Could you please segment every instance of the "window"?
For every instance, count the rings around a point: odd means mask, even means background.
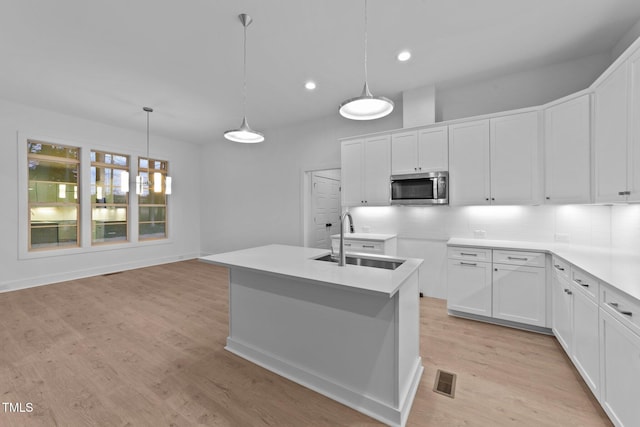
[[[116,242],[126,242],[128,238],[128,224],[129,160],[129,156],[98,151],[91,151],[91,183],[92,213],[91,217],[92,225],[92,244],[98,244]]]
[[[78,194],[79,182],[80,148],[32,140],[28,140],[28,174],[29,250],[78,246],[79,239],[78,224],[80,205]]]
[[[167,216],[167,196],[166,198],[168,162],[159,160],[144,158],[139,158],[138,171],[139,176],[136,181],[136,191],[138,195],[139,215],[139,241],[155,239],[166,238],[167,234],[166,220]]]

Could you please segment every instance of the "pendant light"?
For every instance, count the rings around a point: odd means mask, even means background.
[[[247,14],[240,14],[239,18],[244,28],[244,46],[243,69],[243,76],[244,80],[243,85],[243,118],[241,126],[237,129],[229,130],[224,133],[225,138],[232,141],[242,143],[258,143],[264,141],[264,135],[250,128],[246,118],[246,38],[247,40],[246,33],[247,27],[253,22],[252,18]]]
[[[394,105],[393,101],[385,97],[374,97],[370,91],[368,86],[367,61],[367,0],[365,0],[365,11],[364,15],[365,21],[364,46],[364,72],[365,80],[363,89],[360,96],[346,100],[339,106],[339,112],[343,117],[354,120],[371,120],[385,117],[393,111]]]
[[[147,166],[147,177],[145,180],[140,171],[136,177],[136,194],[141,196],[146,188],[147,192],[151,184],[148,175],[150,167],[149,148],[149,114],[155,110],[149,107],[143,107],[143,111],[145,111],[147,115],[147,148],[146,152]],[[153,178],[153,192],[162,192],[162,174],[159,172],[155,172]],[[170,176],[165,176],[165,194],[170,195],[172,190],[171,187],[172,180]]]

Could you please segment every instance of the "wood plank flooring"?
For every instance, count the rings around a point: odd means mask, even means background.
[[[193,260],[0,294],[0,401],[33,405],[33,412],[9,412],[7,405],[0,406],[0,426],[377,426],[381,423],[231,354],[223,349],[228,331],[227,270]],[[609,421],[553,337],[449,317],[443,300],[425,298],[421,299],[421,351],[425,370],[408,422],[408,426],[610,426]],[[455,399],[432,392],[437,368],[458,374]]]

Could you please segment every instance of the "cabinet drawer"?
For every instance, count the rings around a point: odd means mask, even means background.
[[[563,260],[553,255],[552,261],[553,273],[563,277],[570,280],[570,264]]]
[[[599,281],[593,276],[574,266],[571,266],[571,278],[574,283],[580,288],[585,291],[590,298],[596,302],[598,301],[599,289]]]
[[[495,263],[515,265],[523,265],[537,267],[545,267],[545,254],[540,252],[528,252],[504,250],[493,250],[493,262]]]
[[[369,253],[384,254],[384,243],[379,241],[356,240],[352,239],[344,239],[345,252],[364,252]],[[332,244],[334,248],[334,252],[339,250],[339,239],[332,239]]]
[[[613,315],[617,319],[632,330],[636,334],[640,336],[640,302],[606,285],[600,286],[601,294],[601,307]]]
[[[492,253],[491,249],[472,248],[466,247],[460,247],[452,246],[448,248],[448,258],[453,259],[466,260],[470,260],[484,262],[491,262],[492,258]]]

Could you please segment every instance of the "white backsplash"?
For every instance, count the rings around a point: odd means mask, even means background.
[[[446,299],[446,241],[452,237],[477,238],[483,235],[487,239],[561,242],[576,245],[596,246],[640,254],[640,205],[573,205],[543,206],[477,206],[455,207],[449,206],[427,207],[394,206],[382,207],[359,207],[350,209],[358,232],[398,234],[398,256],[422,258],[426,260],[421,269],[421,290],[427,295]]]

